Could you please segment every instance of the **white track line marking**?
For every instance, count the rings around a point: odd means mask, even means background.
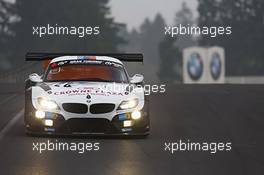
[[[12,94],[14,95],[11,95],[6,98],[2,101],[0,102],[0,106],[1,105],[7,102],[13,98],[17,96],[17,94]]]
[[[6,125],[0,132],[0,140],[4,139],[3,138],[6,134],[14,125],[20,118],[21,117],[22,117],[24,113],[24,109],[20,110]]]

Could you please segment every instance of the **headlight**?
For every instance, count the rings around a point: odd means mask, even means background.
[[[118,109],[122,109],[120,110],[135,108],[138,104],[138,99],[132,99],[134,100],[124,101],[119,105]]]
[[[141,112],[139,111],[135,111],[131,113],[131,117],[132,119],[137,120],[141,118]]]
[[[50,110],[59,109],[59,107],[55,101],[45,99],[41,97],[39,97],[38,100],[38,102],[41,107],[41,108]]]
[[[37,110],[35,113],[35,117],[39,119],[41,119],[45,118],[45,112],[40,110]]]

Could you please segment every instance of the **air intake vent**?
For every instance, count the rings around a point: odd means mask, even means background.
[[[77,132],[86,133],[84,132],[93,133],[105,133],[111,129],[110,121],[106,119],[99,119],[95,118],[87,119],[81,119],[71,118],[73,119],[69,119],[66,121],[64,126],[72,132]]]
[[[115,107],[115,104],[107,103],[99,103],[97,104],[92,104],[90,107],[90,113],[95,114],[99,114],[108,113],[113,111]]]
[[[65,111],[73,113],[83,114],[88,112],[88,106],[86,104],[78,103],[63,103],[62,106]]]

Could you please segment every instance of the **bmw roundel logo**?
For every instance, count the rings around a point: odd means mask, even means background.
[[[91,99],[91,97],[88,93],[86,97],[87,99]]]
[[[188,73],[191,78],[191,79],[196,80],[197,80],[202,76],[203,72],[203,67],[204,67],[201,57],[198,53],[192,53],[189,58],[187,63],[187,67]]]
[[[221,74],[222,63],[221,62],[220,55],[218,53],[214,53],[212,56],[210,64],[210,71],[213,78],[215,80],[219,79],[219,78]]]
[[[86,97],[87,101],[85,102],[90,103],[91,101],[91,97],[88,93]]]

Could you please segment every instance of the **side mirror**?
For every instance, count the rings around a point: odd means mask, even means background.
[[[37,73],[34,73],[29,75],[29,79],[31,82],[38,83],[43,82],[42,77],[41,79],[41,75],[40,77]]]
[[[139,74],[135,74],[130,80],[130,84],[131,83],[135,84],[142,83],[144,78],[143,75]]]

